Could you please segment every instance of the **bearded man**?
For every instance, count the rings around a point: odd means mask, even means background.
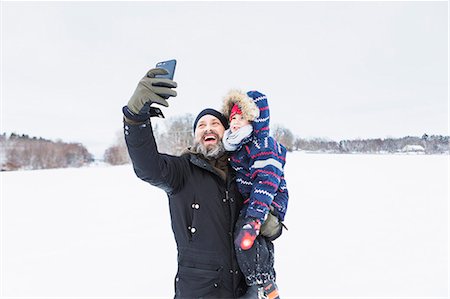
[[[154,137],[150,120],[150,116],[162,116],[161,110],[151,104],[158,104],[168,107],[167,99],[176,96],[177,83],[169,79],[157,77],[167,73],[165,69],[157,68],[150,70],[139,83],[127,106],[123,107],[124,119],[124,130],[126,142],[136,175],[141,179],[164,190],[168,196],[172,228],[177,245],[178,257],[178,269],[175,279],[175,298],[238,298],[246,292],[246,284],[235,258],[233,232],[235,223],[243,201],[235,182],[235,173],[229,166],[228,157],[224,150],[222,142],[223,133],[228,126],[227,119],[219,112],[213,109],[206,109],[200,112],[194,121],[194,145],[180,156],[175,156],[159,153]]]

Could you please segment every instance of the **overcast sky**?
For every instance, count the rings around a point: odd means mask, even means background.
[[[229,89],[258,90],[268,95],[271,112],[271,123],[285,126],[300,137],[323,137],[338,140],[352,138],[395,137],[428,134],[449,134],[448,83],[448,2],[219,2],[4,2],[2,4],[1,23],[2,60],[1,65],[1,131],[23,133],[44,138],[83,143],[98,157],[113,143],[122,126],[121,108],[128,100],[141,77],[159,61],[176,58],[178,62],[174,80],[178,82],[178,97],[170,100],[170,107],[163,109],[166,117],[198,112],[205,107],[220,108],[222,98]]]

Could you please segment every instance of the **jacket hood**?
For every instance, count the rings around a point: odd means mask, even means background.
[[[268,104],[266,96],[257,91],[250,91],[246,93],[238,90],[232,90],[224,97],[223,101],[222,112],[227,119],[229,118],[233,105],[238,104],[244,118],[252,122],[254,133],[257,137],[264,137],[269,136],[269,113]]]

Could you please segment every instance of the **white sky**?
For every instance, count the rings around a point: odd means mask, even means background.
[[[81,142],[98,157],[113,143],[122,126],[121,107],[126,104],[140,78],[159,61],[176,58],[178,62],[175,78],[179,85],[178,96],[170,101],[170,107],[163,110],[167,117],[189,113],[196,114],[205,107],[220,108],[223,95],[231,88],[256,89],[268,95],[271,111],[271,122],[289,127],[299,137],[324,137],[333,139],[362,138],[431,134],[449,134],[448,84],[448,2],[294,2],[11,2],[3,1],[1,16],[1,76],[1,131],[21,133],[52,139]]]

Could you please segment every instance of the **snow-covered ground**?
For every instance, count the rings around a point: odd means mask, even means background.
[[[289,229],[275,244],[278,282],[282,298],[302,298],[335,297],[344,298],[435,297],[448,298],[449,157],[418,155],[330,155],[293,153],[288,155],[286,174],[290,195],[290,203],[286,223]],[[1,173],[2,223],[1,287],[3,297],[77,298],[108,297],[173,298],[173,279],[176,272],[176,250],[170,225],[168,206],[165,193],[137,179],[130,165],[117,167],[98,167]]]

